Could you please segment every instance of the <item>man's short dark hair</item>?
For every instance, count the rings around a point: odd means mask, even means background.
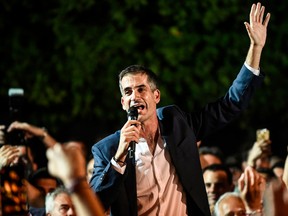
[[[206,171],[210,171],[214,172],[219,171],[224,171],[226,173],[227,177],[228,183],[231,185],[233,181],[232,176],[232,174],[229,168],[224,164],[213,164],[211,165],[210,165],[204,168],[202,171],[203,175]]]
[[[150,69],[144,66],[140,65],[132,65],[130,66],[129,66],[120,72],[118,78],[119,76],[119,85],[121,93],[123,94],[123,90],[121,84],[121,82],[124,76],[125,76],[128,74],[136,75],[137,74],[142,73],[140,74],[145,74],[147,75],[149,84],[152,90],[154,90],[158,89],[158,78],[156,74]]]
[[[59,186],[63,184],[61,180],[53,176],[49,173],[47,168],[45,167],[43,167],[39,169],[30,175],[29,179],[28,179],[31,184],[35,186],[37,186],[37,181],[40,179],[54,179],[56,182],[58,187]]]
[[[215,146],[201,146],[199,149],[199,155],[204,155],[209,154],[213,155],[218,158],[219,158],[219,159],[223,164],[224,160],[223,152],[220,150],[221,149]]]

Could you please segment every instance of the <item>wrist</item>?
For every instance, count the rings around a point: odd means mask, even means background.
[[[115,156],[114,155],[113,160],[122,167],[126,165],[126,162],[123,160],[119,159]]]
[[[252,215],[258,213],[262,213],[262,206],[261,202],[260,204],[256,203],[258,204],[254,203],[255,204],[251,203],[246,203],[246,207],[247,213],[248,213]]]
[[[262,51],[264,47],[264,45],[253,43],[252,43],[249,45],[251,46],[249,47],[255,51]]]
[[[37,136],[41,141],[45,141],[43,140],[48,136],[48,132],[46,128],[42,127],[44,128],[42,128],[39,130],[39,134]]]
[[[263,214],[262,209],[263,208],[252,211],[248,211],[247,212],[246,211],[247,215],[252,216],[262,216],[263,215],[262,212]]]
[[[87,183],[87,179],[86,176],[78,176],[80,177],[75,177],[70,179],[64,180],[63,181],[64,184],[66,189],[70,192],[68,193],[74,193],[75,191],[78,187],[80,185],[83,183]]]
[[[248,158],[247,162],[247,166],[249,166],[253,168],[255,168],[255,160],[250,158],[251,159]]]

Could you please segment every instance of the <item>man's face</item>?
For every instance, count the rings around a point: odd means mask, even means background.
[[[208,197],[209,205],[214,205],[221,195],[224,194],[224,193],[232,190],[232,185],[229,184],[228,181],[227,175],[223,170],[213,171],[208,170],[204,172],[203,176],[205,184],[206,190]]]
[[[246,213],[245,206],[243,202],[239,197],[230,196],[228,197],[223,199],[219,204],[219,210],[220,216],[246,216]]]
[[[50,215],[51,216],[76,216],[74,208],[71,200],[68,194],[65,193],[61,193],[57,195],[54,200],[54,207]]]
[[[138,108],[138,121],[144,122],[154,116],[156,116],[156,106],[160,100],[160,92],[158,89],[152,90],[149,84],[147,79],[147,75],[139,73],[140,74],[132,75],[129,74],[123,77],[121,84],[123,90],[123,94],[121,100],[122,108],[127,111],[131,107],[129,106],[134,106]]]
[[[35,186],[36,188],[41,191],[42,194],[45,195],[53,191],[54,191],[57,186],[57,181],[55,179],[49,178],[41,178],[37,180],[36,179]]]
[[[94,159],[91,159],[88,163],[86,168],[87,174],[87,181],[89,182],[92,177],[94,168]]]

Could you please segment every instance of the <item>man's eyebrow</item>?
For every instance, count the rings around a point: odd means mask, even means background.
[[[146,85],[142,84],[135,87],[136,88],[146,88]],[[133,88],[131,87],[128,87],[124,88],[124,91],[130,90]]]
[[[131,90],[133,88],[129,87],[127,87],[123,89],[124,91]]]
[[[62,207],[66,207],[70,208],[70,205],[68,204],[63,204],[59,205]]]
[[[146,88],[146,85],[142,84],[137,86],[135,87],[137,88]]]

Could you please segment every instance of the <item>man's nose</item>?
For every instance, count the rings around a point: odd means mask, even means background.
[[[133,90],[131,96],[131,100],[135,99],[137,96],[137,91],[135,90]]]
[[[214,184],[212,184],[209,188],[209,192],[215,192],[216,188]]]
[[[140,95],[138,91],[137,90],[133,90],[132,94],[131,95],[131,101],[134,101],[139,98],[139,94]]]
[[[76,216],[76,215],[75,211],[73,207],[70,207],[68,211],[67,212],[67,216]]]

